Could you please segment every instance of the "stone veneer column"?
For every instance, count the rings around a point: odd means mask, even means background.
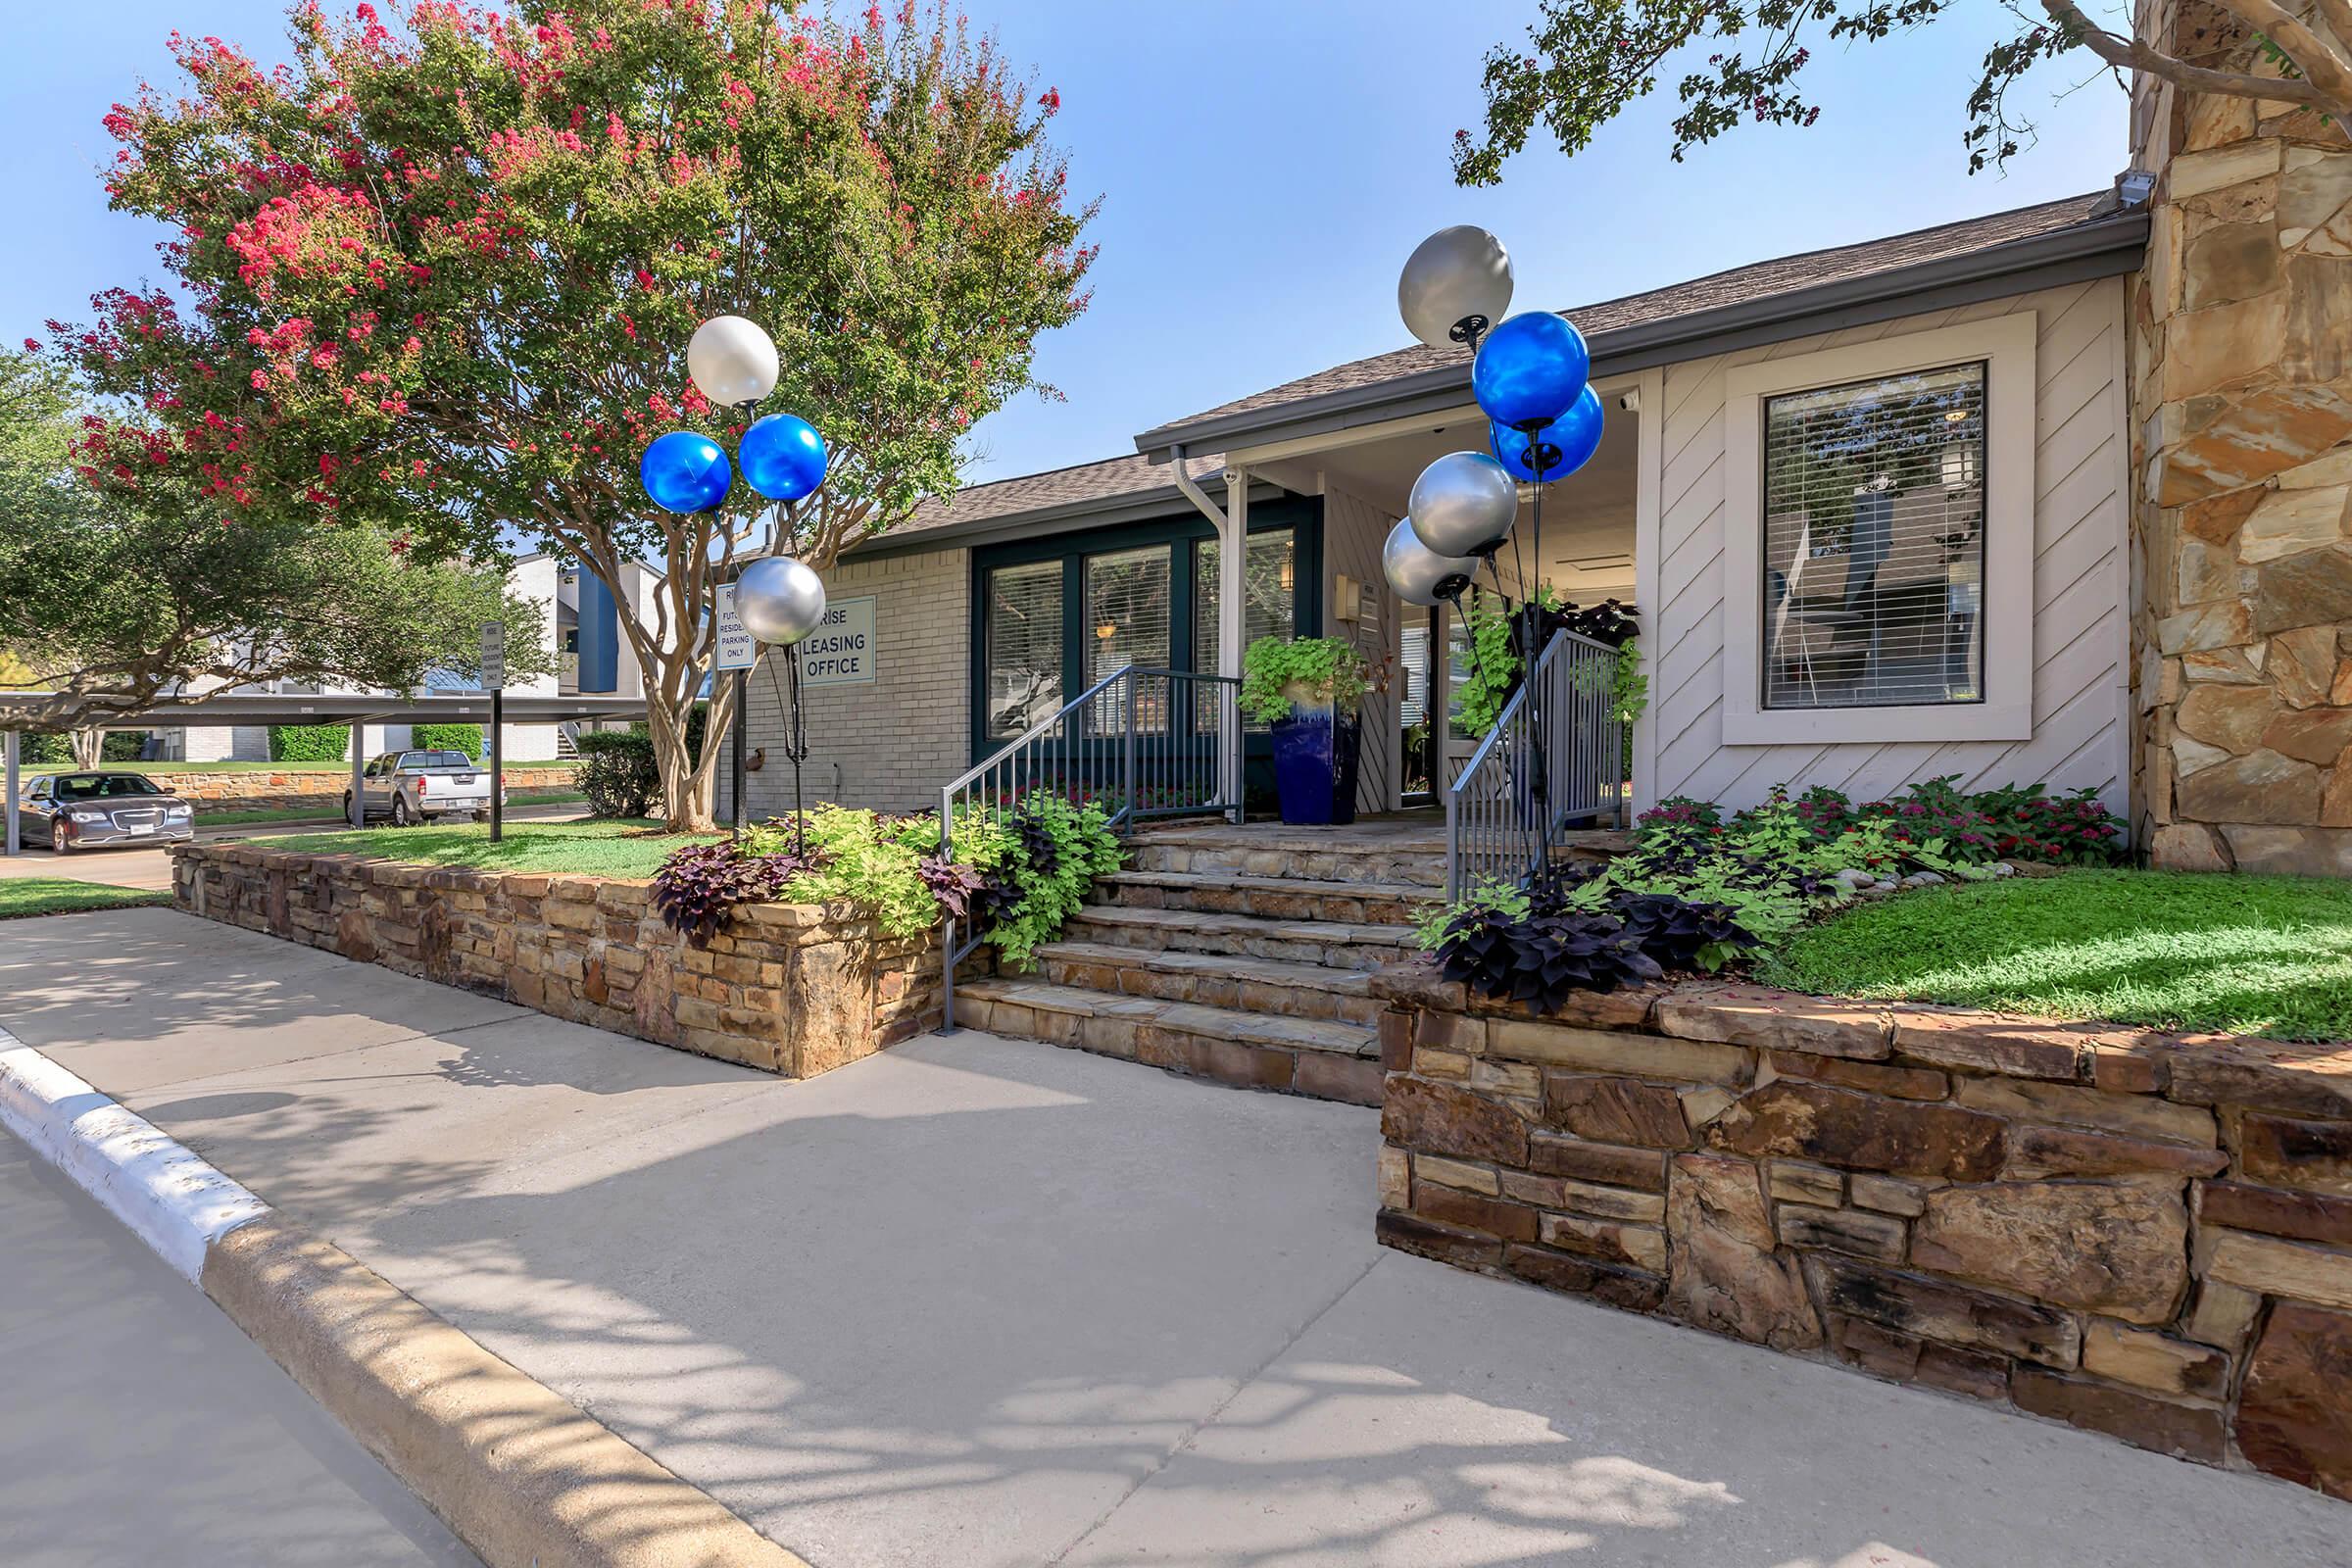
[[[2352,875],[2352,145],[2342,128],[2290,105],[2187,93],[2143,76],[2132,89],[2132,164],[2156,174],[2148,256],[2131,293],[2133,445],[2134,829],[2157,866]],[[2258,71],[2259,50],[2234,21],[2201,0],[2142,0],[2140,33],[2198,64]]]

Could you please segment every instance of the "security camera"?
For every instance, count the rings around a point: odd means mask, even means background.
[[[1627,390],[1619,395],[1617,401],[1621,411],[1631,414],[1639,412],[1640,404],[1639,388]]]

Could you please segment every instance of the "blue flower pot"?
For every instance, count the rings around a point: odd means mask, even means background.
[[[1331,704],[1305,705],[1294,703],[1290,714],[1270,725],[1277,790],[1283,822],[1296,825],[1348,824],[1354,820],[1361,725],[1354,716],[1338,714]]]

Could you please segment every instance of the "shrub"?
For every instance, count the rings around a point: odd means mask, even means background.
[[[69,736],[53,732],[33,732],[24,734],[21,739],[20,761],[27,765],[70,765],[73,761],[72,746]]]
[[[1737,951],[1757,945],[1725,906],[1691,902],[1666,895],[1609,892],[1590,900],[1574,884],[1538,895],[1505,884],[1492,883],[1423,926],[1423,942],[1434,949],[1445,976],[1489,997],[1525,1004],[1544,1013],[1559,1010],[1573,991],[1605,991],[1660,978],[1669,970],[1719,969]]]
[[[1243,678],[1238,701],[1245,716],[1269,723],[1289,716],[1293,702],[1286,689],[1294,684],[1307,688],[1311,701],[1331,703],[1341,714],[1355,714],[1367,686],[1369,667],[1364,658],[1351,644],[1342,639],[1262,637],[1250,643],[1245,653]]]
[[[600,817],[637,817],[646,815],[660,792],[660,778],[650,738],[640,732],[583,731],[574,742],[581,758],[574,781],[588,803],[591,814]]]
[[[957,818],[955,862],[939,857],[939,818],[933,813],[900,816],[824,805],[811,811],[803,825],[781,819],[750,828],[739,842],[684,848],[669,857],[656,880],[655,902],[667,921],[699,945],[724,926],[738,905],[757,902],[848,903],[863,911],[887,934],[910,939],[949,917],[979,922],[982,938],[1017,968],[1031,964],[1037,944],[1053,939],[1083,901],[1095,877],[1118,869],[1121,853],[1101,808],[1032,794],[1010,808],[972,809]]]
[[[411,732],[411,746],[422,750],[448,750],[461,752],[471,760],[478,761],[485,756],[484,733],[481,725],[469,723],[438,723],[414,725]]]
[[[100,758],[102,762],[132,762],[142,760],[149,732],[139,729],[135,731],[108,731],[102,736]]]
[[[272,725],[269,732],[270,760],[299,762],[341,761],[348,760],[350,736],[349,726],[333,724]]]

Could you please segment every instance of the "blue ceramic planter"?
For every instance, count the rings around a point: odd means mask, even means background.
[[[1274,768],[1283,822],[1296,825],[1345,824],[1353,822],[1361,730],[1356,717],[1338,714],[1331,704],[1309,706],[1294,704],[1290,715],[1271,724]]]

